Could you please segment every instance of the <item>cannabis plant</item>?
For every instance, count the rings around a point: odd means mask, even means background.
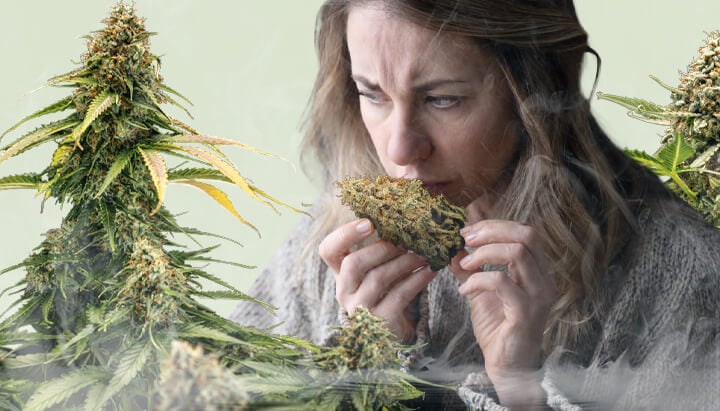
[[[44,202],[51,199],[68,209],[59,227],[48,231],[36,249],[22,262],[4,270],[25,269],[25,277],[11,289],[20,295],[0,324],[0,409],[154,409],[154,382],[160,378],[160,361],[168,355],[173,340],[182,339],[216,355],[220,364],[230,366],[248,359],[259,362],[290,364],[301,355],[296,347],[313,348],[310,344],[295,338],[276,336],[230,322],[196,301],[195,297],[246,299],[263,305],[198,266],[214,260],[207,255],[211,248],[189,249],[174,242],[174,235],[198,236],[212,234],[181,226],[163,204],[168,183],[188,184],[202,190],[246,225],[255,228],[243,218],[217,183],[233,183],[255,200],[274,209],[278,206],[300,211],[271,196],[244,178],[219,147],[232,146],[267,154],[233,140],[205,135],[166,114],[160,106],[167,103],[185,109],[186,98],[162,82],[159,58],[150,52],[150,35],[132,7],[119,2],[104,21],[105,27],[87,38],[87,50],[76,69],[48,80],[50,85],[71,89],[68,96],[22,119],[3,134],[2,138],[23,124],[50,115],[66,114],[63,118],[45,123],[0,148],[0,163],[48,142],[57,146],[48,165],[42,170],[0,178],[0,189],[30,189],[38,191]],[[166,164],[166,155],[186,161],[170,169]],[[213,282],[217,290],[203,290],[199,281]]]
[[[367,309],[360,307],[348,319],[347,324],[337,328],[335,341],[321,351],[311,354],[291,365],[248,360],[241,365],[251,369],[255,373],[232,373],[219,364],[215,355],[203,353],[201,348],[179,343],[173,346],[172,360],[165,369],[160,390],[159,410],[196,409],[208,410],[227,409],[254,409],[319,410],[325,411],[342,410],[410,410],[404,401],[422,397],[423,393],[413,384],[428,384],[402,371],[398,352],[409,348],[398,343],[381,318],[372,315]]]
[[[699,56],[691,63],[683,74],[677,87],[671,87],[653,76],[651,78],[670,92],[671,103],[664,106],[639,98],[632,98],[602,93],[598,93],[599,98],[611,101],[629,109],[632,116],[648,122],[667,126],[659,148],[653,155],[639,150],[626,150],[629,155],[661,176],[665,178],[669,187],[704,215],[711,224],[720,227],[720,32],[710,32],[703,46],[699,47]]]

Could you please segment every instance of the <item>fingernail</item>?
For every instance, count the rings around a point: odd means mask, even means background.
[[[477,233],[473,232],[471,232],[464,236],[466,242],[470,242],[476,238],[477,237]]]
[[[461,268],[468,264],[472,261],[472,254],[470,254],[466,256],[460,261]]]
[[[364,219],[363,218],[356,226],[356,230],[360,233],[365,234],[371,231],[371,224],[368,220]]]

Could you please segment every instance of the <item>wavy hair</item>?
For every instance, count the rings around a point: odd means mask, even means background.
[[[628,158],[605,134],[591,114],[588,99],[581,93],[580,76],[583,57],[588,51],[598,57],[588,44],[588,36],[578,19],[571,0],[327,0],[318,13],[316,40],[319,69],[310,103],[303,149],[303,158],[311,154],[321,163],[325,186],[319,236],[348,219],[349,214],[336,198],[335,182],[347,176],[385,174],[361,118],[356,87],[351,78],[350,58],[345,37],[349,8],[370,4],[380,7],[398,17],[443,34],[465,38],[493,51],[511,92],[515,113],[522,126],[522,151],[500,205],[504,218],[533,226],[543,240],[560,295],[546,326],[544,347],[572,344],[582,338],[589,320],[602,308],[600,282],[610,263],[622,247],[634,222],[633,207],[650,193],[665,191],[657,178]]]

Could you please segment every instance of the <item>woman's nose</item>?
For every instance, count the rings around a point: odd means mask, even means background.
[[[389,133],[389,141],[387,145],[387,155],[390,160],[398,165],[407,165],[429,158],[433,148],[430,137],[424,128],[421,120],[413,110],[396,107],[393,112],[390,121],[388,133]]]

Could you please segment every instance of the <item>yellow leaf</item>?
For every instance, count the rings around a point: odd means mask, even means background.
[[[242,217],[236,210],[226,193],[212,185],[192,180],[175,180],[174,182],[186,184],[194,186],[202,190],[230,212],[243,223],[247,225],[257,232],[260,237],[260,234],[258,229]]]
[[[181,135],[172,137],[168,140],[174,143],[196,143],[218,145],[225,145],[236,146],[263,155],[278,158],[279,157],[271,153],[263,151],[249,145],[225,138],[201,135]]]
[[[259,197],[237,170],[225,161],[214,155],[201,149],[195,147],[171,146],[174,149],[183,151],[196,157],[211,165],[227,177],[255,200],[264,204],[272,209],[277,213],[277,211],[273,205]]]
[[[283,202],[276,198],[270,195],[256,186],[250,185],[251,189],[263,197],[274,202],[275,203],[287,208],[293,211],[305,214],[311,216],[308,212],[298,209],[288,204]]]
[[[74,149],[72,145],[63,144],[61,143],[54,153],[52,159],[51,166],[57,166],[65,162],[68,157],[73,150]]]
[[[6,150],[0,152],[0,163],[32,147],[54,139],[56,134],[67,129],[75,126],[78,122],[74,119],[69,121],[63,121],[44,126],[24,136],[8,146]]]
[[[138,149],[142,156],[145,164],[150,173],[157,192],[158,200],[157,205],[150,215],[154,215],[160,208],[163,202],[166,187],[168,180],[167,169],[164,157],[158,151],[149,149],[144,150],[140,148]]]

